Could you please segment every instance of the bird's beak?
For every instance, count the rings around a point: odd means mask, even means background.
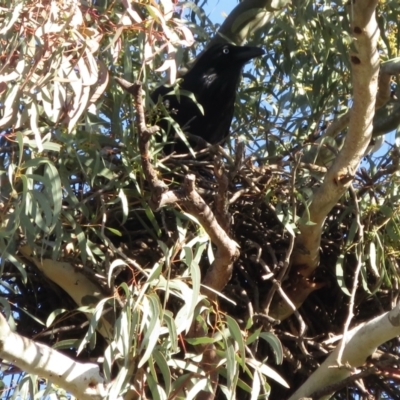
[[[241,47],[237,47],[235,57],[239,60],[244,61],[248,61],[256,57],[262,56],[265,52],[262,48],[251,46],[239,46]]]

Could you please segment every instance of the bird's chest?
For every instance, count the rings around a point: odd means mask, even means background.
[[[205,109],[214,110],[216,105],[220,108],[224,104],[234,102],[238,78],[229,73],[223,74],[212,71],[208,71],[201,76],[201,88],[198,92],[197,100],[202,104]]]

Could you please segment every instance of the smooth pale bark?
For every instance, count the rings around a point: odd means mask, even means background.
[[[375,110],[376,98],[378,90],[379,58],[377,50],[377,43],[379,36],[379,29],[376,21],[375,10],[378,0],[369,0],[360,2],[352,3],[352,13],[354,17],[351,28],[357,53],[350,54],[352,66],[353,84],[353,105],[350,115],[349,127],[343,147],[332,166],[328,171],[322,184],[315,192],[309,210],[310,220],[313,224],[300,224],[299,228],[301,233],[297,239],[293,260],[293,264],[302,266],[301,274],[309,277],[319,263],[319,250],[321,235],[325,219],[331,210],[349,187],[361,160],[371,140]]]
[[[105,399],[107,393],[103,378],[100,373],[98,365],[91,363],[80,363],[72,360],[68,357],[48,346],[36,342],[11,331],[10,327],[2,314],[0,314],[0,358],[8,361],[22,370],[28,373],[38,375],[61,387],[80,399],[85,400],[98,400]]]
[[[299,275],[302,279],[307,281],[319,264],[319,253],[321,238],[326,217],[351,185],[357,169],[371,141],[378,88],[379,64],[379,55],[377,51],[377,44],[379,36],[379,30],[376,20],[375,11],[378,0],[366,0],[365,1],[352,3],[351,15],[352,17],[351,30],[355,52],[349,54],[352,67],[353,97],[353,106],[350,113],[349,126],[344,145],[332,165],[328,170],[320,187],[315,190],[312,201],[299,226],[300,233],[296,238],[292,259],[292,270]],[[282,304],[281,299],[276,296],[271,304],[270,315],[282,315],[286,317],[292,314],[292,309],[288,303]],[[307,296],[306,292],[301,293],[298,287],[292,286],[284,288],[287,295],[290,299],[296,298],[302,301],[296,306],[300,307]]]
[[[375,351],[377,347],[390,340],[400,335],[400,302],[394,309],[372,320],[360,325],[348,332],[345,339],[345,345],[342,357],[342,364],[347,365],[340,368],[336,365],[340,347],[340,343],[335,350],[325,361],[309,378],[288,400],[296,400],[310,395],[314,392],[322,388],[342,380],[348,377],[353,373],[351,368],[357,368],[364,364],[365,360]],[[331,396],[326,396],[322,399],[329,399]]]
[[[71,264],[66,262],[55,261],[51,259],[43,258],[33,255],[30,247],[26,245],[18,249],[25,258],[30,260],[46,277],[59,286],[73,299],[78,306],[91,306],[94,308],[97,304],[104,296],[100,292],[99,287],[96,285],[86,276]],[[114,324],[113,317],[113,313],[109,313],[102,316],[97,328],[98,332],[108,341],[113,339]],[[93,315],[87,313],[88,319]]]

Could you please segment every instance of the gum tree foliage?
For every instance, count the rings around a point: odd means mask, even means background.
[[[243,0],[220,27],[207,17],[206,2],[183,3],[171,0],[96,2],[20,0],[2,2],[0,18],[0,230],[2,314],[0,325],[2,369],[5,397],[42,398],[53,392],[59,399],[69,393],[80,398],[224,399],[291,398],[363,398],[398,398],[399,272],[399,153],[397,141],[400,107],[398,89],[400,33],[398,27],[400,6],[397,0],[348,2],[275,1]],[[151,103],[148,94],[160,83],[173,83],[209,43],[224,40],[261,46],[267,53],[246,68],[237,96],[231,139],[222,148],[213,147],[196,156],[162,156],[164,133],[148,134],[148,129],[164,116],[162,108]],[[369,146],[383,144],[376,153]]]

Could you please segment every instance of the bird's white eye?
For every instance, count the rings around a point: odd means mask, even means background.
[[[228,54],[229,52],[229,48],[228,47],[224,47],[222,51],[223,51],[223,54]]]

